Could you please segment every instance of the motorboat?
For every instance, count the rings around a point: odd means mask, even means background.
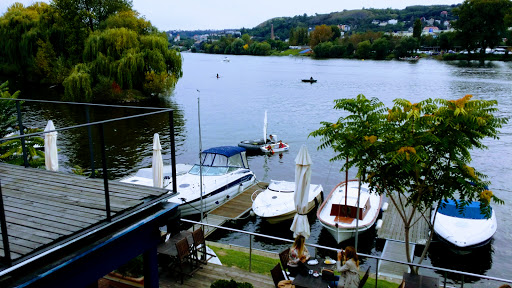
[[[495,212],[491,206],[491,217],[487,218],[484,214],[481,213],[479,201],[472,201],[462,209],[458,208],[455,200],[445,200],[438,208],[436,213],[432,213],[431,221],[434,222],[434,231],[440,240],[448,244],[451,249],[460,254],[465,254],[471,252],[471,249],[479,247],[488,244],[495,233],[497,229],[497,222]]]
[[[248,140],[244,140],[239,143],[238,146],[246,149],[248,153],[253,154],[259,154],[267,152],[263,149],[261,149],[261,148],[266,145],[277,144],[277,135],[273,134],[268,135],[269,139],[267,139],[267,125],[268,127],[267,118],[267,111],[265,111],[263,130],[263,133],[264,137],[259,139]]]
[[[301,80],[302,82],[315,83],[318,81],[315,79],[309,78],[311,79],[303,79]]]
[[[216,208],[245,190],[255,182],[255,175],[249,168],[245,149],[241,147],[231,146],[221,146],[212,148],[202,151],[201,156],[201,163],[193,165],[177,164],[177,183],[178,195],[168,200],[169,202],[179,204],[182,216],[198,214],[202,211],[207,212]],[[153,184],[151,168],[144,168],[134,176],[122,179],[121,182],[130,183],[141,185],[152,186]],[[173,169],[166,165],[164,168],[164,188],[168,189],[172,189],[172,183],[168,177]],[[202,176],[202,189],[200,187],[200,173]],[[202,190],[202,202],[201,199],[201,190]],[[203,208],[201,210],[201,201]]]
[[[330,193],[326,198],[320,207],[317,212],[317,216],[322,226],[326,228],[333,236],[338,243],[349,239],[353,237],[358,233],[368,230],[376,221],[382,205],[383,197],[375,193],[371,193],[367,183],[361,183],[359,201],[359,205],[357,205],[358,195],[358,180],[350,180],[339,183]],[[356,218],[357,214],[359,217],[357,222]]]
[[[261,146],[260,149],[263,153],[270,153],[274,154],[275,153],[287,151],[289,150],[289,144],[280,142],[278,143],[272,143],[265,145]]]
[[[272,180],[265,190],[256,190],[251,197],[252,201],[252,209],[255,214],[273,224],[281,222],[288,219],[293,219],[296,213],[296,208],[294,204],[294,200],[295,182]],[[310,184],[307,213],[309,213],[312,209],[321,203],[323,188],[321,184]]]

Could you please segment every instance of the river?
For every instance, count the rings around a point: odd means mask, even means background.
[[[509,117],[512,112],[512,63],[490,62],[482,66],[477,63],[442,62],[431,59],[422,59],[416,62],[352,60],[343,59],[315,60],[304,57],[275,57],[229,56],[230,62],[223,61],[224,56],[215,55],[183,53],[184,74],[171,94],[146,105],[173,107],[176,111],[177,163],[195,163],[198,156],[199,143],[198,116],[198,97],[200,102],[200,116],[203,148],[224,145],[236,145],[240,140],[262,138],[264,110],[268,110],[268,132],[290,144],[290,150],[279,156],[249,156],[249,164],[259,181],[280,180],[294,181],[294,159],[303,143],[307,146],[313,161],[311,182],[323,184],[325,196],[345,176],[340,171],[341,163],[333,163],[328,160],[335,155],[329,150],[316,150],[321,140],[308,137],[310,132],[320,127],[320,121],[336,121],[342,114],[332,109],[334,99],[351,98],[363,93],[367,98],[376,97],[389,106],[395,98],[404,98],[414,102],[429,98],[457,99],[471,93],[476,99],[498,100],[499,115]],[[512,249],[509,243],[512,234],[511,215],[512,192],[507,180],[512,178],[512,128],[510,123],[501,129],[500,140],[486,139],[485,143],[490,149],[474,151],[472,166],[487,175],[492,182],[490,188],[494,194],[505,201],[505,205],[494,205],[498,220],[498,229],[491,244],[467,256],[457,256],[436,242],[432,245],[427,262],[437,266],[509,279],[512,268]],[[162,143],[168,140],[168,125],[163,115],[106,126],[109,163],[113,177],[119,178],[151,165],[152,134],[159,131]],[[37,105],[26,103],[24,107],[26,125],[44,127],[46,120],[53,119],[56,128],[85,122],[83,110],[62,105]],[[67,172],[75,165],[89,167],[86,129],[78,131],[64,132],[59,135],[60,164]],[[250,217],[232,225],[237,228],[292,239],[289,222],[272,226],[255,217]],[[337,244],[311,214],[311,236],[307,242],[336,247],[351,245],[353,241]],[[360,235],[359,252],[377,255],[382,254],[383,242],[375,239],[376,232],[372,230]],[[22,90],[21,98],[58,98],[60,92],[49,89],[34,88],[20,83],[13,83],[13,87]],[[97,108],[92,111],[92,120],[98,120],[133,114],[131,109],[110,110]],[[238,235],[216,233],[216,241],[248,246],[248,238]],[[279,251],[286,246],[263,239],[254,239],[253,247],[266,250]],[[479,282],[472,283],[472,287],[496,287],[495,283]],[[319,80],[312,84],[299,81],[312,77]],[[355,176],[354,171],[349,171],[350,178]],[[169,162],[169,152],[163,160]]]

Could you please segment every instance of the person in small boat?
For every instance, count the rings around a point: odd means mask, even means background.
[[[285,146],[282,142],[282,140],[279,140],[279,146],[277,147],[282,148],[286,147]]]
[[[220,78],[218,72],[216,76],[218,78]]]
[[[313,81],[314,80],[313,77],[310,77],[310,81]]]
[[[355,248],[351,246],[347,246],[345,251],[339,251],[337,256],[338,260],[335,265],[337,265],[336,270],[340,272],[340,276],[334,276],[338,279],[332,282],[331,283],[331,287],[344,288],[358,288],[360,280],[359,275],[359,262]]]
[[[271,134],[269,136],[269,140],[268,138],[267,143],[276,143],[276,141],[275,137]]]
[[[309,251],[305,245],[305,237],[299,234],[295,239],[295,240],[291,248],[290,248],[288,265],[288,269],[290,273],[290,276],[294,277],[299,271],[299,261],[303,263],[307,261],[310,257]]]

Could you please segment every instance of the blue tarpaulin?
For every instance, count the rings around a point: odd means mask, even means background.
[[[462,212],[457,208],[454,200],[450,200],[446,201],[443,201],[444,207],[441,205],[438,210],[438,213],[453,217],[463,218],[470,219],[486,219],[485,215],[481,214],[480,207],[480,202],[476,201],[471,202],[463,208]]]

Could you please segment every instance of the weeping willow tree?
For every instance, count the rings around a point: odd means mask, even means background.
[[[83,57],[88,69],[76,69],[64,82],[66,97],[70,100],[76,99],[80,90],[84,92],[104,90],[110,90],[113,94],[136,90],[141,91],[146,95],[156,95],[166,91],[175,85],[178,78],[182,76],[181,56],[178,52],[169,49],[166,35],[153,28],[150,23],[142,18],[138,18],[138,14],[132,11],[123,11],[106,19],[105,29],[92,33],[85,42]]]

